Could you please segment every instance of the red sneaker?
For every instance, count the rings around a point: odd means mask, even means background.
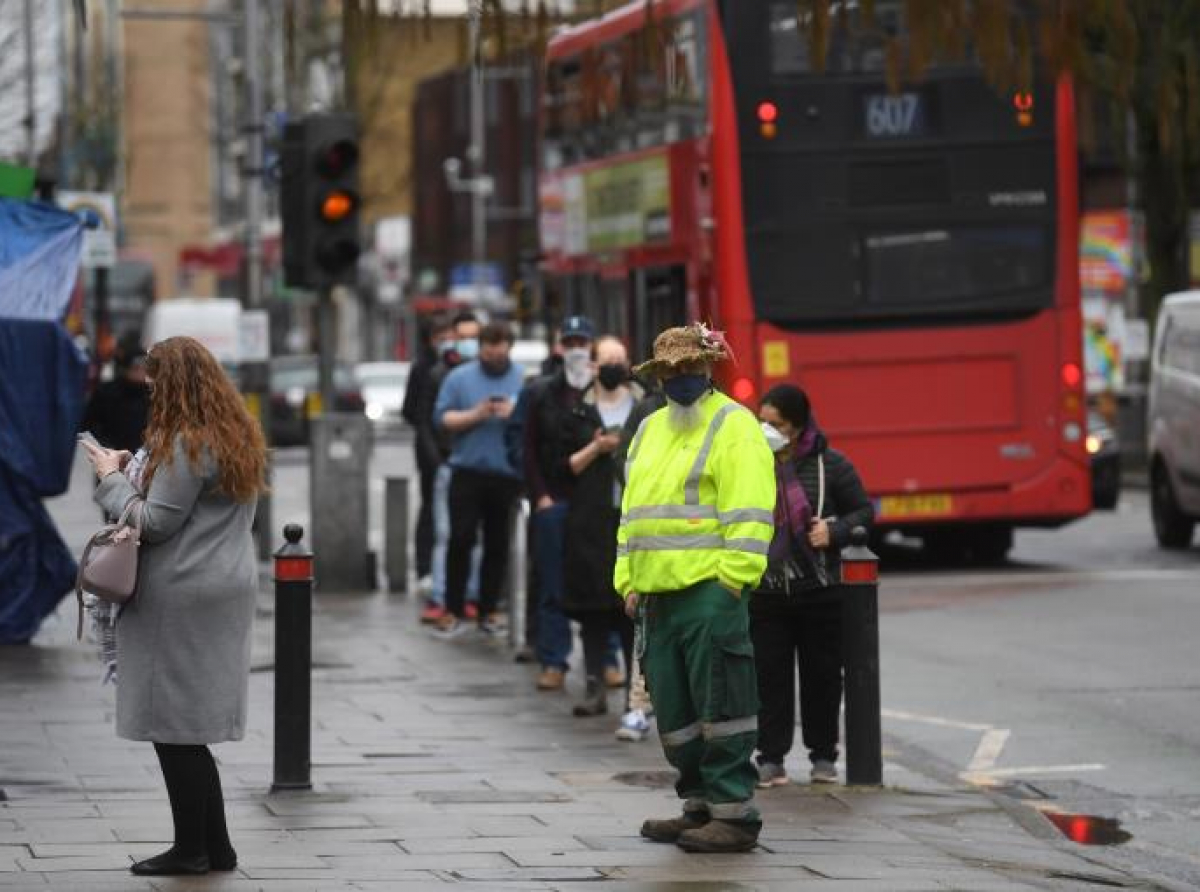
[[[472,621],[477,621],[479,616],[478,604],[469,602],[465,604],[465,619]]]
[[[423,624],[434,624],[440,621],[446,614],[446,609],[442,606],[432,603],[427,603],[420,613],[420,622]]]

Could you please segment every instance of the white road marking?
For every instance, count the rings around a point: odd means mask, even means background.
[[[1011,734],[1009,729],[992,728],[984,732],[973,756],[967,767],[967,774],[985,773],[994,768],[1005,745]]]
[[[964,722],[952,719],[883,708],[880,713],[885,717],[903,721],[908,721],[958,729],[985,732],[994,729],[991,725]]]
[[[966,769],[958,775],[963,781],[978,786],[994,786],[1000,779],[1033,775],[1087,772],[1106,770],[1106,765],[1098,763],[1084,763],[1068,765],[1050,765],[995,767],[1011,734],[1011,730],[980,723],[966,722],[954,719],[885,708],[880,711],[887,718],[961,730],[981,732],[981,738]]]
[[[1055,774],[1100,771],[1106,770],[1106,765],[1098,763],[1083,763],[1070,765],[1017,766],[1002,768],[996,768],[975,772],[968,770],[959,776],[968,782],[986,784],[990,780],[1028,775]]]

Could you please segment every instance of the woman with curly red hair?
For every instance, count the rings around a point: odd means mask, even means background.
[[[145,364],[152,397],[145,445],[134,464],[136,472],[119,473],[134,458],[128,453],[89,447],[89,456],[100,479],[94,498],[109,514],[118,515],[133,501],[141,529],[138,591],[117,620],[119,674],[116,717],[119,737],[153,742],[166,782],[174,823],[175,843],[167,852],[132,865],[137,875],[183,875],[235,869],[237,860],[227,832],[219,771],[207,745],[243,738],[246,720],[252,625],[258,581],[251,527],[258,495],[266,488],[266,449],[260,428],[216,359],[197,340],[176,336],[153,346]]]

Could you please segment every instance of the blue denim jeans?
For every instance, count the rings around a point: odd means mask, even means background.
[[[562,609],[564,579],[563,574],[567,504],[558,501],[551,507],[533,513],[533,548],[538,574],[538,605],[537,655],[542,667],[566,670],[572,645],[572,636],[570,624]]]
[[[446,560],[450,535],[449,490],[452,470],[448,463],[443,463],[437,470],[434,483],[433,502],[434,540],[431,571],[432,583],[429,603],[445,607],[446,571]],[[482,550],[478,538],[471,554],[471,566],[466,597],[467,602],[477,603],[479,598],[479,581]]]

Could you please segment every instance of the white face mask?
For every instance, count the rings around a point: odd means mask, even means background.
[[[772,425],[766,422],[761,422],[761,429],[773,454],[789,446],[789,441],[787,437]]]
[[[591,351],[587,348],[571,348],[563,352],[564,371],[568,384],[575,389],[581,389],[589,385],[593,379],[594,373],[591,361]]]

